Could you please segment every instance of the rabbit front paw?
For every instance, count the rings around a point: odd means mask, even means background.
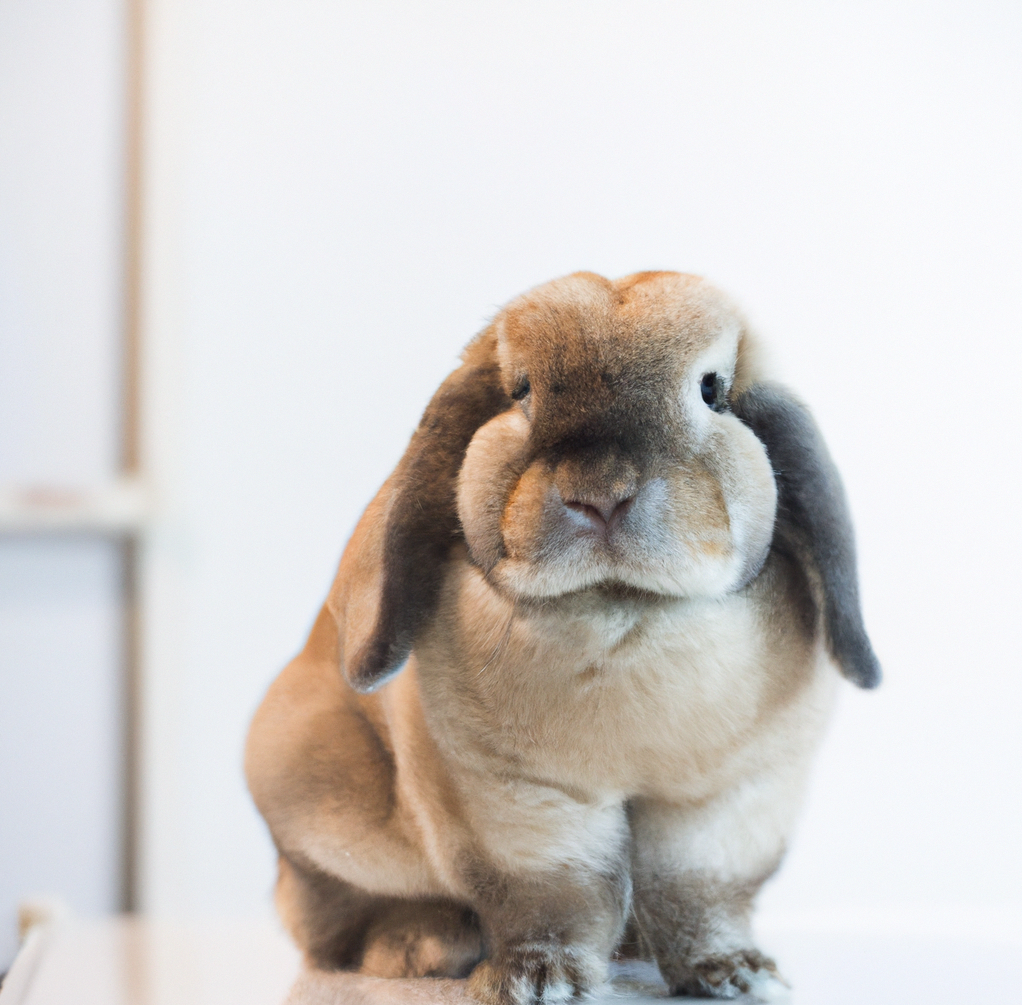
[[[713,954],[668,970],[667,979],[672,995],[702,998],[731,1000],[746,994],[763,1001],[773,1001],[786,986],[778,972],[774,961],[755,949],[745,949],[725,953]]]
[[[605,967],[595,953],[579,948],[533,944],[508,948],[492,958],[484,961],[474,970],[469,980],[469,988],[474,997],[484,1005],[555,1005],[585,998],[605,979]]]

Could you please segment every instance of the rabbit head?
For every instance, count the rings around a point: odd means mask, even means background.
[[[748,335],[740,315],[721,293],[698,277],[668,273],[639,274],[614,282],[584,272],[551,282],[511,302],[494,321],[493,333],[501,383],[512,405],[481,427],[470,440],[458,482],[458,513],[471,556],[496,587],[521,597],[548,597],[617,582],[643,591],[684,597],[720,595],[740,587],[759,571],[771,543],[776,496],[773,474],[763,444],[730,410],[730,399],[750,382]]]

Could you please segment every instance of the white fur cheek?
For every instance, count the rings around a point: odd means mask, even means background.
[[[458,476],[457,501],[458,514],[472,558],[485,568],[490,569],[503,555],[501,520],[510,494],[525,467],[524,455],[529,433],[528,421],[517,408],[495,417],[479,429],[470,442]]]
[[[731,588],[739,588],[757,573],[765,560],[771,544],[776,513],[777,491],[773,472],[765,449],[759,439],[736,417],[728,414],[719,417],[717,427],[708,445],[705,462],[718,479],[727,509],[734,552],[738,561],[736,570],[737,580]]]
[[[702,523],[685,500],[678,497],[677,487],[658,477],[642,487],[630,514],[630,540],[618,577],[630,585],[675,596],[696,597],[716,597],[728,592],[735,577],[735,561],[727,532],[714,534],[718,547],[712,555],[705,552],[707,534],[700,530]]]

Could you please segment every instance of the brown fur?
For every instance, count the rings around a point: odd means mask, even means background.
[[[303,652],[273,684],[252,725],[246,763],[250,788],[281,852],[279,909],[312,968],[355,968],[368,975],[462,977],[476,1000],[501,1005],[560,1000],[596,988],[615,949],[654,958],[675,991],[728,997],[773,975],[773,964],[751,946],[748,920],[756,891],[780,859],[835,685],[819,616],[829,575],[818,574],[813,533],[794,551],[774,541],[776,482],[762,441],[722,403],[711,412],[701,397],[700,377],[713,371],[728,397],[738,402],[761,379],[751,336],[728,299],[697,277],[654,271],[613,282],[585,272],[543,286],[512,302],[476,340],[431,403],[399,466],[366,511],[345,551],[334,587]],[[766,405],[755,420],[769,432]]]

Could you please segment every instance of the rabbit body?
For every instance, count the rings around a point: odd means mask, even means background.
[[[835,665],[865,687],[876,683],[878,669],[860,622],[850,530],[838,480],[804,408],[763,382],[745,323],[727,299],[703,280],[672,273],[643,273],[614,283],[586,273],[553,282],[513,302],[466,351],[464,365],[439,390],[398,469],[365,513],[345,552],[335,585],[304,650],[273,684],[252,725],[246,763],[250,786],[281,854],[277,906],[312,967],[352,967],[376,976],[468,976],[473,997],[497,1005],[566,1000],[598,988],[613,953],[655,960],[672,992],[726,997],[763,987],[777,972],[751,942],[750,917],[755,893],[780,862],[837,685]]]

